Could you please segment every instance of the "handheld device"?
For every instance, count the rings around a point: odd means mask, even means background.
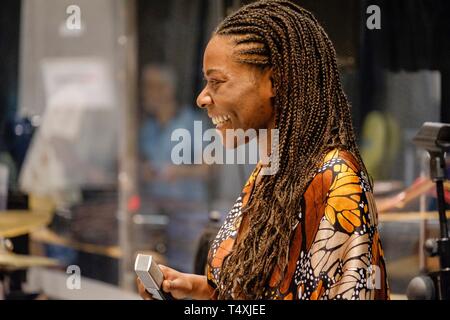
[[[164,275],[157,264],[154,260],[151,255],[138,254],[135,261],[135,271],[137,275],[144,285],[147,291],[152,295],[154,299],[161,300],[172,300],[173,298],[170,293],[164,292],[161,287],[164,279]]]

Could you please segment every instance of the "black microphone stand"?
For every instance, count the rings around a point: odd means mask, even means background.
[[[427,240],[424,248],[430,256],[439,256],[440,268],[437,272],[431,272],[426,276],[420,276],[415,278],[411,281],[407,291],[408,298],[415,299],[427,299],[450,300],[450,243],[446,213],[446,209],[444,193],[444,182],[446,179],[446,170],[445,153],[450,151],[450,124],[426,122],[421,128],[413,141],[417,146],[426,149],[430,156],[430,178],[436,183],[438,214],[439,212],[440,234],[440,238]]]
[[[437,201],[439,215],[440,231],[440,238],[435,240],[437,245],[436,255],[439,256],[440,266],[440,271],[430,273],[430,277],[432,278],[435,285],[435,292],[437,300],[450,300],[450,242],[448,230],[444,192],[445,169],[445,161],[444,152],[430,152],[430,178],[436,183]]]

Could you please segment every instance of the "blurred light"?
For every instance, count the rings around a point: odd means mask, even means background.
[[[118,37],[118,41],[119,45],[126,45],[127,41],[127,37],[123,35]]]
[[[214,210],[210,212],[209,217],[210,221],[216,222],[220,221],[221,217],[221,213],[219,211],[215,210]]]
[[[135,196],[131,196],[128,202],[128,211],[131,212],[136,212],[140,209],[141,203],[140,197],[137,195],[133,195]]]
[[[23,134],[24,130],[23,126],[22,124],[18,124],[15,126],[15,130],[14,130],[16,135],[19,136],[21,136]]]
[[[138,225],[147,225],[160,226],[164,226],[168,224],[169,220],[167,216],[161,215],[150,214],[146,215],[139,214],[135,214],[134,216],[133,214],[133,222]]]
[[[34,115],[33,117],[32,115],[31,122],[34,127],[39,127],[41,123],[41,117],[38,115]]]
[[[156,251],[162,254],[166,253],[167,249],[166,245],[163,243],[160,243],[156,244],[156,248],[155,246]]]

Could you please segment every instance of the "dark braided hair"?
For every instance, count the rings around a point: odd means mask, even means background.
[[[272,68],[275,93],[273,104],[276,116],[276,127],[279,131],[279,170],[275,175],[263,176],[257,186],[247,209],[249,225],[247,229],[223,263],[218,288],[218,299],[238,298],[253,299],[264,298],[268,283],[276,267],[284,273],[288,262],[289,246],[294,226],[301,208],[301,198],[327,152],[334,148],[349,151],[356,159],[367,176],[367,172],[359,154],[353,129],[349,103],[342,89],[337,67],[335,50],[328,36],[311,13],[289,1],[259,1],[243,7],[225,19],[214,32],[214,36],[230,36],[235,44],[234,55],[239,62],[255,66],[262,69]]]

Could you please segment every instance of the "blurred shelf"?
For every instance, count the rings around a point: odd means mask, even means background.
[[[31,233],[31,240],[38,243],[50,244],[68,247],[72,248],[76,250],[81,251],[92,254],[102,255],[108,257],[117,259],[122,258],[122,249],[118,246],[107,246],[94,244],[84,243],[67,238],[59,235],[47,228],[42,228]],[[140,252],[153,255],[158,263],[166,263],[166,258],[159,253],[152,251],[138,251]]]
[[[403,294],[395,294],[391,293],[390,296],[391,300],[407,300],[407,296]]]
[[[89,253],[107,256],[113,258],[122,258],[122,252],[118,246],[104,246],[100,245],[83,243],[76,241],[60,236],[47,228],[42,228],[31,233],[31,239],[32,241],[63,246],[70,247],[77,250]]]
[[[439,220],[438,211],[431,211],[429,212],[384,212],[379,214],[378,219],[381,222],[409,222],[425,220]],[[446,213],[448,219],[450,219],[450,209]]]
[[[401,191],[404,187],[404,185],[402,181],[375,181],[374,184],[373,190],[374,196],[381,196],[392,193]]]
[[[15,237],[29,233],[36,229],[41,228],[49,224],[52,218],[52,215],[45,211],[14,210],[9,210],[5,211],[0,211],[0,237],[8,238],[11,237]]]
[[[0,252],[0,271],[6,271],[23,270],[27,269],[31,267],[55,267],[59,265],[58,261],[54,259],[47,258],[47,257],[16,254],[8,252]]]

